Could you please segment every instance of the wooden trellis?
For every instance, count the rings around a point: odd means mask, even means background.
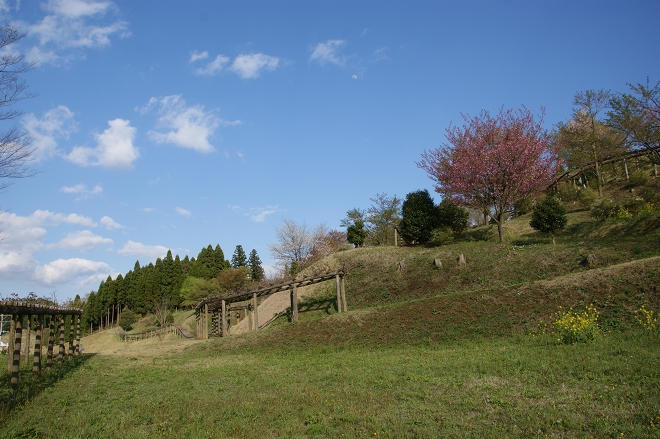
[[[19,301],[0,301],[0,314],[11,314],[9,343],[7,348],[8,358],[8,369],[11,375],[10,381],[13,388],[18,386],[22,346],[25,346],[25,362],[28,364],[31,340],[30,331],[32,325],[35,329],[35,341],[33,355],[33,375],[41,374],[42,356],[42,338],[45,327],[47,330],[47,345],[46,372],[51,371],[56,327],[59,331],[59,341],[58,362],[62,363],[67,353],[66,345],[68,345],[68,359],[71,360],[73,355],[80,355],[80,317],[82,313],[82,309],[51,306]],[[23,323],[27,320],[25,342],[23,338]],[[67,318],[69,319],[68,333],[65,338],[65,330]],[[68,343],[64,342],[68,339]]]
[[[345,293],[344,272],[334,272],[305,277],[298,279],[245,291],[238,291],[205,298],[195,307],[197,338],[205,339],[209,337],[208,326],[210,311],[212,319],[212,333],[222,336],[230,335],[229,315],[232,311],[251,310],[251,327],[253,331],[260,329],[258,311],[258,299],[283,291],[290,291],[291,319],[292,323],[298,321],[298,307],[297,288],[335,279],[336,283],[336,299],[338,312],[347,311],[347,306]],[[231,303],[250,302],[250,303],[231,306]]]

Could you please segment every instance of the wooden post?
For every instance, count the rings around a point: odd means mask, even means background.
[[[204,326],[203,330],[204,334],[204,339],[208,339],[208,304],[205,304],[204,313]]]
[[[215,311],[211,313],[211,334],[216,335],[220,334],[219,333],[219,326],[218,322],[219,314]]]
[[[291,306],[291,322],[295,322],[294,323],[298,321],[298,312],[297,293],[297,289],[296,284],[294,284],[290,294]]]
[[[341,296],[340,285],[340,276],[338,273],[336,276],[336,295],[337,311],[338,313],[342,312]]]
[[[44,316],[42,315],[37,317],[36,321],[35,334],[34,356],[33,363],[33,376],[39,376],[41,369],[41,350],[42,328]]]
[[[395,226],[394,231],[394,246],[398,246],[398,230]]]
[[[28,365],[29,363],[29,353],[31,341],[31,336],[30,332],[31,326],[32,315],[28,315],[27,318],[26,337],[26,342],[22,343],[25,347],[25,364]]]
[[[626,176],[626,180],[629,181],[629,172],[626,159],[625,160],[625,156],[623,159],[625,172]]]
[[[224,337],[228,336],[227,331],[227,322],[226,315],[227,317],[226,308],[226,304],[225,300],[221,300],[221,336]]]
[[[49,327],[48,344],[47,353],[46,368],[46,372],[49,372],[51,370],[52,364],[54,346],[55,324],[55,316],[49,316]]]
[[[81,353],[80,346],[81,348],[80,340],[81,330],[80,332],[81,315],[78,315],[75,317],[76,321],[76,355],[81,355]]]
[[[10,327],[8,344],[7,349],[7,358],[8,356],[7,367],[8,373],[11,374],[13,362],[14,336],[15,338],[15,316],[12,314],[10,318]]]
[[[253,314],[254,320],[254,331],[256,331],[259,329],[258,316],[258,304],[257,295],[255,292],[253,295],[253,304],[254,310]]]
[[[74,315],[71,315],[69,320],[68,343],[68,347],[67,358],[69,361],[72,360],[73,356],[74,346]],[[66,320],[66,315],[65,318]]]
[[[341,276],[341,295],[343,304],[343,308],[346,313],[347,310],[347,304],[345,290],[344,276],[342,274]]]
[[[58,363],[62,364],[64,359],[65,353],[65,346],[64,325],[65,323],[63,315],[58,316],[59,330],[59,346],[58,359]]]
[[[22,322],[23,316],[18,314],[15,318],[14,331],[15,335],[14,342],[14,347],[12,355],[12,365],[10,383],[15,389],[18,385],[19,372],[21,356],[22,327]]]

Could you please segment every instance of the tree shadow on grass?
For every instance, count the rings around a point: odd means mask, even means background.
[[[80,368],[96,354],[84,354],[80,356],[75,356],[70,360],[65,359],[62,364],[58,364],[56,360],[53,361],[53,366],[49,372],[45,372],[45,365],[42,365],[42,371],[40,375],[36,377],[32,374],[32,366],[22,366],[19,375],[19,385],[15,390],[10,383],[10,374],[6,372],[0,375],[0,424],[4,422],[9,414],[16,408],[24,406],[29,400],[33,399],[47,389],[53,386],[62,379],[67,377]],[[3,355],[0,358],[7,359]]]

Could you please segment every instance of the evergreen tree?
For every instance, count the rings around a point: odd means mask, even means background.
[[[247,267],[247,257],[241,245],[237,245],[231,261],[231,267],[235,269],[242,267]]]
[[[225,259],[224,254],[219,244],[217,244],[214,251],[214,255],[216,271],[214,277],[216,277],[221,270],[230,268],[230,264],[228,260]]]
[[[348,226],[347,231],[347,241],[357,247],[361,247],[368,236],[368,232],[365,230],[365,226],[364,221],[357,219],[353,225]]]
[[[405,241],[410,244],[423,244],[428,242],[431,238],[432,230],[437,226],[437,211],[433,200],[427,190],[420,190],[407,194],[402,207],[402,218],[399,227],[400,234]]]
[[[247,267],[249,268],[249,272],[250,278],[254,281],[260,281],[264,279],[264,272],[261,261],[257,253],[256,249],[253,249],[250,253],[247,263]]]
[[[548,233],[551,235],[553,245],[556,244],[555,238],[555,234],[566,226],[567,222],[566,210],[561,202],[554,197],[547,197],[543,200],[535,205],[529,226],[543,233]]]

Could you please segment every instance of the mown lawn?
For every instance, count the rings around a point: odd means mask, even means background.
[[[215,437],[455,437],[460,438],[507,437],[558,437],[567,438],[660,437],[660,341],[639,330],[605,333],[594,342],[571,345],[558,344],[552,336],[517,336],[389,348],[303,346],[267,349],[256,346],[222,352],[223,339],[193,346],[183,354],[149,360],[126,357],[91,357],[28,401],[10,410],[5,406],[3,437],[38,438],[78,437],[82,438]]]

